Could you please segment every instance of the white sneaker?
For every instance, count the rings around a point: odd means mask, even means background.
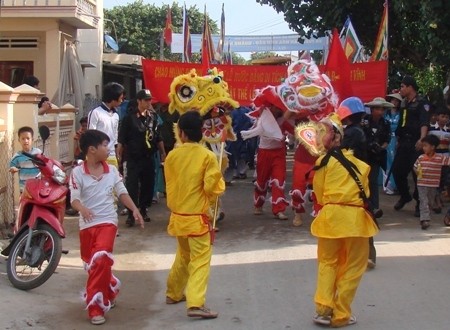
[[[295,213],[295,215],[293,221],[293,226],[299,227],[297,226],[302,226],[303,222],[302,223],[301,213]]]
[[[367,268],[370,269],[374,269],[376,267],[376,263],[371,259],[368,259]]]
[[[286,220],[289,218],[282,212],[280,212],[276,214],[275,217],[276,218],[280,220]]]
[[[106,321],[105,317],[102,315],[98,315],[91,318],[91,324],[96,325],[100,325],[105,323]]]

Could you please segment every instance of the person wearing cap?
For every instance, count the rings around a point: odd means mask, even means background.
[[[155,164],[154,160],[156,151],[160,150],[161,160],[163,163],[166,156],[163,143],[158,130],[158,120],[157,115],[151,104],[152,96],[148,89],[142,89],[136,95],[136,99],[137,107],[132,109],[123,119],[120,128],[118,138],[118,158],[121,159],[125,147],[127,151],[127,170],[126,187],[134,203],[138,206],[145,222],[149,222],[150,218],[147,214],[147,207],[151,207],[155,181]],[[127,226],[132,227],[135,222],[129,209],[126,222]]]
[[[387,150],[387,165],[386,163],[387,170],[384,174],[383,181],[383,188],[386,194],[391,195],[396,194],[397,188],[391,170],[396,151],[397,145],[397,139],[395,134],[400,118],[399,112],[400,110],[400,105],[403,99],[401,95],[394,90],[392,93],[386,96],[386,100],[395,106],[391,108],[387,108],[385,112],[384,119],[387,120],[390,125],[391,135],[391,139],[388,145]]]
[[[400,196],[400,198],[394,206],[395,211],[401,210],[406,204],[412,200],[408,184],[408,175],[413,169],[414,162],[420,154],[422,150],[422,146],[421,139],[427,135],[429,123],[429,105],[426,99],[418,94],[418,87],[415,79],[410,76],[405,76],[402,80],[400,88],[400,95],[404,98],[401,104],[400,113],[400,121],[396,133],[398,140],[398,146],[396,155],[394,161],[392,171]],[[417,202],[415,215],[419,214],[417,186],[413,195]],[[416,187],[417,177],[413,172],[414,183]]]
[[[118,134],[119,118],[116,108],[122,103],[124,95],[124,88],[121,84],[114,82],[110,82],[104,86],[101,105],[90,111],[88,115],[88,129],[94,129],[99,130],[107,134],[110,139],[108,146],[109,154],[107,161],[107,163],[118,168],[118,160],[116,156],[116,150]]]
[[[390,124],[383,117],[386,109],[393,108],[394,104],[387,102],[383,97],[376,97],[371,102],[365,103],[365,106],[370,108],[371,113],[365,116],[363,120],[364,124],[363,127],[368,144],[368,163],[371,167],[369,178],[370,193],[370,200],[372,204],[374,214],[377,218],[381,217],[383,212],[379,207],[379,196],[378,181],[380,168],[386,171],[387,154],[387,150],[386,150],[391,138]]]

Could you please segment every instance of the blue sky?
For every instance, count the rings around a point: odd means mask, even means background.
[[[295,33],[290,30],[287,23],[285,22],[282,14],[278,14],[273,8],[267,5],[262,6],[254,0],[226,0],[220,1],[214,0],[204,1],[186,0],[185,2],[187,7],[196,5],[202,12],[205,4],[210,18],[216,21],[220,26],[221,8],[223,3],[225,4],[226,34],[231,35],[262,35],[285,34]],[[104,0],[104,7],[109,9],[115,6],[121,6],[135,1],[123,0]],[[153,4],[158,6],[172,4],[174,1],[159,1],[152,0],[143,2]],[[182,3],[180,0],[178,3]]]

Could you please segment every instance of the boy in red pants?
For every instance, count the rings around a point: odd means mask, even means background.
[[[96,130],[87,130],[80,139],[80,149],[86,156],[86,161],[72,171],[70,180],[71,202],[72,207],[80,214],[79,224],[80,230],[80,254],[88,274],[85,297],[89,316],[92,324],[97,325],[105,323],[104,313],[115,306],[115,300],[119,290],[120,282],[112,273],[113,257],[112,253],[117,230],[118,219],[115,207],[114,196],[118,196],[121,202],[132,211],[134,217],[144,228],[143,219],[138,209],[129,196],[116,167],[107,164],[109,137],[103,132]]]

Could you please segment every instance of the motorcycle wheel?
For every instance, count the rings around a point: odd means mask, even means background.
[[[62,250],[62,239],[54,229],[47,224],[39,224],[35,231],[33,229],[29,253],[23,258],[24,251],[29,231],[23,232],[14,244],[9,255],[7,262],[7,274],[10,281],[14,287],[23,290],[28,290],[36,288],[46,282],[55,271],[60,261]]]

